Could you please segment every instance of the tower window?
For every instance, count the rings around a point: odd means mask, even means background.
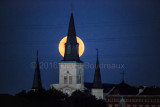
[[[77,77],[77,84],[80,84],[81,82],[81,76],[79,74]]]
[[[76,49],[79,55],[79,44],[77,42]]]
[[[64,76],[64,84],[67,84],[67,76]]]
[[[69,84],[72,84],[72,76],[69,76]]]
[[[81,84],[81,72],[79,71],[77,75],[77,84]]]
[[[71,52],[71,45],[69,43],[67,46],[67,54],[70,54]]]

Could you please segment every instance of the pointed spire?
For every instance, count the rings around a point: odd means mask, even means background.
[[[96,49],[97,51],[97,56],[96,67],[95,71],[93,84],[93,88],[96,88],[101,89],[102,87],[101,77],[99,64],[98,53],[98,49]]]
[[[79,51],[78,53],[79,45],[77,42],[76,35],[75,25],[74,22],[73,13],[71,12],[70,20],[69,25],[67,39],[67,43],[65,45],[65,53],[63,61],[80,61],[79,56]]]
[[[32,89],[35,90],[41,90],[42,88],[41,78],[40,74],[40,70],[38,58],[38,49],[37,51],[37,58],[35,71],[34,76],[33,84]]]
[[[77,43],[76,36],[75,26],[74,22],[73,13],[71,13],[69,25],[68,32],[67,42],[71,43],[75,43],[76,44]]]

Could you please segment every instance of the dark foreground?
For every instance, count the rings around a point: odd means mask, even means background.
[[[48,91],[43,90],[34,92],[32,91],[31,91],[27,93],[24,91],[23,91],[19,93],[14,96],[9,95],[5,94],[1,94],[0,97],[0,107],[35,107],[105,107],[105,103],[106,104],[103,100],[98,100],[88,92],[75,91],[71,96],[69,96],[66,94],[64,94],[60,91],[53,89],[51,90],[46,90]]]

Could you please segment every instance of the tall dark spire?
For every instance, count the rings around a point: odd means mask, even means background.
[[[33,84],[32,89],[35,90],[41,90],[42,88],[41,78],[40,74],[40,70],[38,56],[38,49],[37,51],[37,58],[35,71],[34,76]]]
[[[99,63],[98,54],[98,49],[96,49],[97,51],[97,56],[96,67],[95,71],[93,84],[93,88],[102,88],[101,76],[100,71]]]
[[[69,25],[67,39],[67,43],[65,45],[65,53],[63,61],[80,61],[79,56],[79,51],[78,53],[79,46],[78,42],[77,44],[76,34],[74,20],[73,16],[73,12],[71,12],[70,20]]]

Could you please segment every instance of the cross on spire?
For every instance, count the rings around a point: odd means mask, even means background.
[[[99,64],[98,53],[98,48],[96,48],[97,53],[97,57],[96,68],[100,69],[99,68]]]
[[[72,1],[70,7],[71,5],[71,11],[73,14],[73,3]]]
[[[37,50],[37,58],[38,56],[38,48]]]
[[[98,57],[98,48],[96,48],[97,54]]]
[[[126,73],[125,74],[124,69],[122,73],[121,72],[122,78],[122,82],[124,82],[124,77]]]

